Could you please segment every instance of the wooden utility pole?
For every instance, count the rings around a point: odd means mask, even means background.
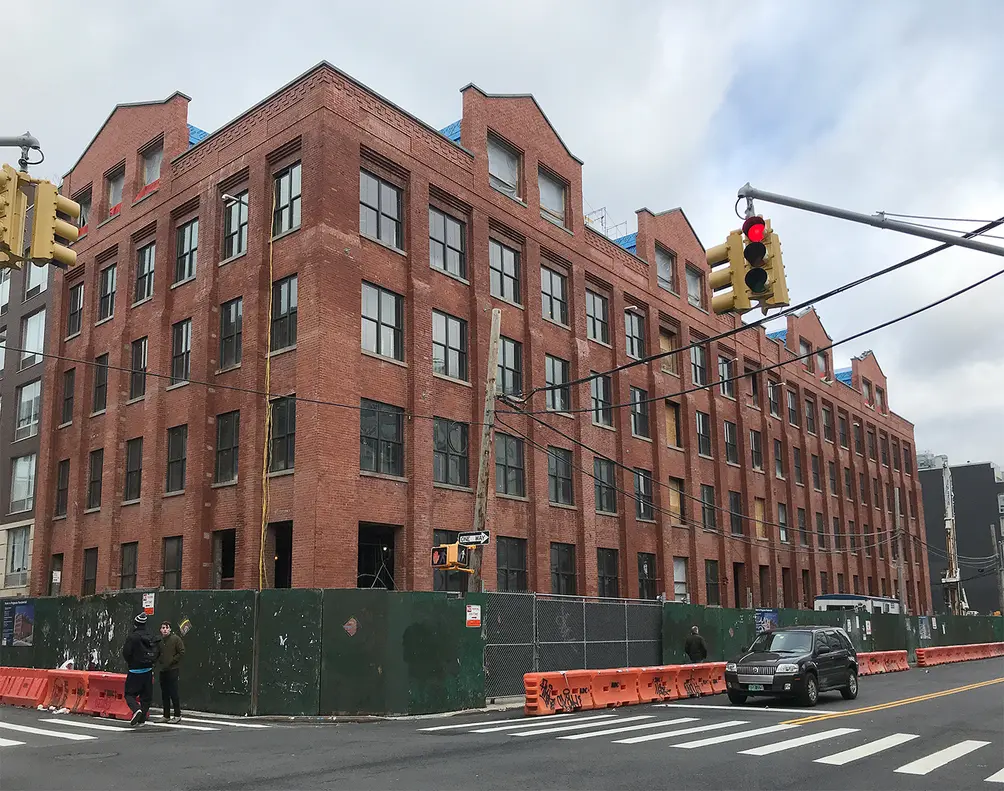
[[[897,572],[900,610],[901,614],[908,614],[906,604],[908,600],[905,589],[904,568],[904,548],[902,522],[900,494],[900,486],[894,488],[895,525],[897,534],[898,549]]]
[[[501,310],[495,307],[492,311],[491,327],[488,351],[479,465],[472,533],[477,533],[486,529],[489,477],[495,418],[496,388],[501,324]],[[483,546],[478,545],[472,550],[469,590],[480,593],[483,589],[482,568]]]
[[[1004,614],[1004,546],[998,536],[999,526],[991,522],[992,545],[994,552],[994,563],[995,575],[997,579],[999,608],[1000,612]],[[1004,525],[1004,519],[1001,524]]]

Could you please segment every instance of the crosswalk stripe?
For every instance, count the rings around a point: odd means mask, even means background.
[[[794,738],[747,750],[741,751],[740,754],[760,756],[768,755],[794,748],[838,737],[852,733],[858,732],[858,728],[835,728],[829,730]]]
[[[0,738],[0,747],[10,747],[23,745],[25,743],[19,741]]]
[[[590,729],[596,727],[596,723],[577,723],[573,724],[559,725],[555,727],[518,732],[510,734],[512,736],[522,737],[576,730]],[[655,715],[637,715],[639,716],[624,717],[616,718],[618,722],[624,723],[652,718]]]
[[[628,738],[614,741],[614,743],[621,744],[633,744],[674,737],[695,733],[721,729],[741,725],[749,724],[748,721],[724,721],[707,725],[646,735]]]
[[[867,743],[863,745],[843,751],[815,760],[816,763],[839,766],[870,756],[918,738],[915,734],[897,733]]]
[[[677,748],[690,749],[728,742],[781,731],[794,728],[799,726],[784,724],[775,725],[718,736],[672,745]]]
[[[496,725],[502,723],[514,723],[513,717],[508,719],[492,720],[477,722],[468,722],[461,724],[455,724],[417,729],[421,732],[431,732],[458,729],[468,729],[480,726],[489,725]],[[556,715],[551,715],[546,718],[549,722],[554,720],[565,719],[576,716],[575,714],[560,714]],[[525,724],[529,718],[524,718],[519,724]]]
[[[88,734],[68,733],[37,728],[30,726],[16,724],[12,723],[0,722],[0,728],[26,733],[76,741],[90,740],[97,737]]]
[[[670,720],[662,720],[630,726],[612,728],[603,730],[569,735],[558,737],[559,739],[568,740],[576,740],[601,736],[611,735],[620,733],[656,727],[662,727],[667,725],[698,721],[698,718],[688,717],[684,717]]]
[[[268,725],[257,723],[251,723],[239,721],[222,721],[199,718],[189,718],[184,721],[188,723],[215,725],[243,728],[261,729],[271,727]]]
[[[148,726],[172,728],[176,729],[202,731],[216,731],[220,728],[198,726],[172,723],[158,722],[150,720],[144,724]]]
[[[64,725],[88,729],[106,731],[125,732],[129,730],[129,727],[115,727],[106,725],[83,721],[67,719],[42,719],[41,722],[53,724]]]
[[[472,729],[472,733],[491,733],[506,730],[510,730],[530,728],[538,728],[550,726],[554,718],[548,717],[540,719],[529,721],[525,719],[515,723],[510,722],[510,724],[488,728]],[[575,720],[575,722],[582,723],[599,720],[603,720],[616,719],[616,715],[592,715],[588,717],[581,717]]]
[[[936,752],[898,768],[894,772],[915,775],[924,775],[980,748],[989,744],[991,742],[976,740],[965,740]]]
[[[985,782],[1000,783],[1004,784],[1004,768],[986,779]]]

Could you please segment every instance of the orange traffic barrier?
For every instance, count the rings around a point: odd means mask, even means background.
[[[86,698],[79,709],[80,712],[116,718],[128,719],[132,714],[125,701],[124,694],[125,674],[120,674],[100,672],[88,672],[88,682]]]
[[[38,707],[48,696],[48,691],[50,680],[47,670],[27,668],[11,668],[10,678],[0,699],[0,703],[25,707]]]
[[[920,648],[916,650],[918,666],[926,667],[936,665],[1004,656],[1004,643],[986,643],[955,646]]]
[[[713,694],[720,694],[726,692],[726,684],[724,675],[726,662],[711,663],[710,681],[712,686]]]
[[[605,708],[640,703],[638,688],[639,668],[620,668],[594,671],[593,682],[593,700],[595,708]]]
[[[882,652],[862,652],[857,654],[860,676],[909,670],[907,651],[884,651]]]
[[[654,666],[639,668],[638,681],[638,693],[639,701],[643,703],[678,699],[680,696],[677,689],[677,678],[679,674],[679,666]]]
[[[51,681],[48,698],[42,702],[44,706],[59,709],[67,709],[71,712],[77,712],[86,700],[88,687],[89,673],[85,671],[61,670],[49,670]]]
[[[700,665],[696,664],[679,665],[680,669],[678,677],[678,688],[681,698],[686,698],[697,697],[702,694],[699,682]]]
[[[524,675],[525,701],[525,713],[529,715],[544,715],[559,712],[568,712],[594,708],[592,693],[593,682],[592,677],[595,671],[568,671],[575,684],[574,688],[569,682],[565,673],[558,671],[541,673],[529,673]]]
[[[713,665],[708,663],[700,663],[693,666],[692,682],[698,689],[700,695],[710,695],[715,694],[712,681]]]

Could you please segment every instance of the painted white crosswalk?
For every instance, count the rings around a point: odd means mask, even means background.
[[[927,775],[932,771],[941,767],[989,744],[987,741],[971,740],[965,740],[911,762],[896,769],[896,773],[915,775]]]
[[[814,762],[831,765],[841,766],[901,745],[918,738],[915,734],[896,733],[891,735],[877,739],[859,746],[817,759]]]

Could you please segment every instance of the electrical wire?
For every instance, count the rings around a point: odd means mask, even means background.
[[[536,387],[520,398],[524,402],[537,393],[543,391],[568,387],[584,383],[601,376],[610,375],[635,366],[646,364],[665,357],[680,354],[693,348],[721,340],[749,329],[760,327],[769,322],[792,314],[870,281],[917,262],[952,246],[948,243],[943,243],[883,269],[862,277],[772,315],[747,324],[742,323],[737,327],[682,347],[635,359],[601,372],[591,372],[588,376],[558,385],[546,385]],[[1004,224],[1004,216],[965,234],[960,238],[971,238]]]
[[[994,221],[989,220],[935,216],[896,213],[885,211],[879,211],[878,214],[882,216],[903,218],[962,223],[989,223]]]
[[[911,222],[906,222],[905,224],[914,227],[941,231],[953,233],[963,233],[959,229],[943,226]],[[982,238],[986,238],[1004,240],[1004,236],[986,233],[988,234],[981,234]]]

